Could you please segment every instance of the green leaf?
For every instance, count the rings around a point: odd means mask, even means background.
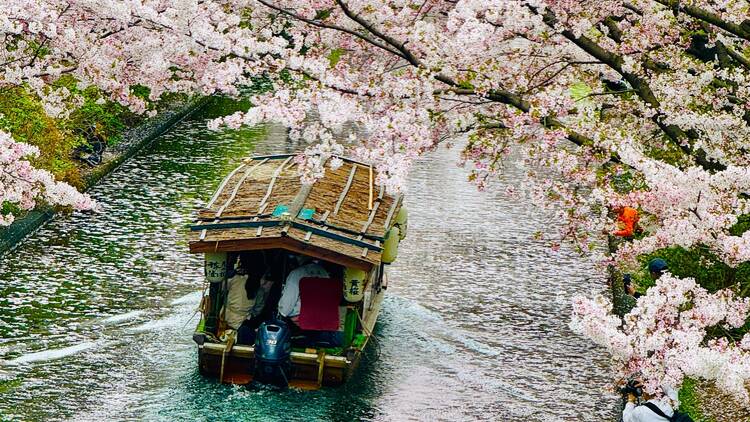
[[[585,98],[594,91],[586,84],[582,82],[577,82],[569,87],[569,91],[570,95],[575,101],[579,101]]]
[[[328,56],[329,64],[330,68],[334,68],[340,60],[343,55],[345,52],[345,50],[341,48],[337,48],[332,50]]]
[[[315,15],[314,20],[324,20],[331,16],[331,10],[329,9],[324,9],[322,10],[317,10]]]
[[[475,88],[473,84],[471,82],[467,81],[459,81],[459,87],[463,89],[468,89],[472,90]]]

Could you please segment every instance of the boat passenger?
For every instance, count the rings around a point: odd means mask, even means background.
[[[249,278],[248,271],[244,264],[243,260],[238,258],[235,268],[234,274],[227,281],[227,291],[226,302],[222,312],[223,318],[227,326],[232,329],[237,330],[243,322],[248,312],[253,305],[253,301],[248,296],[246,290],[246,285]]]
[[[286,279],[278,305],[278,311],[280,315],[296,323],[301,307],[299,289],[299,283],[301,279],[309,277],[322,278],[330,278],[329,274],[321,265],[315,262],[303,263],[310,258],[300,256],[299,260],[304,264],[290,272]]]
[[[300,286],[300,281],[306,278],[340,278],[342,270],[331,264],[315,262],[304,264],[292,271],[287,278],[278,307],[279,314],[288,322],[293,332],[292,343],[298,347],[336,347],[343,344],[343,334],[339,329],[334,331],[301,329],[299,325],[299,318],[301,309]],[[335,289],[340,295],[341,288]],[[338,305],[336,311],[338,312]]]
[[[223,312],[223,318],[228,328],[238,331],[238,343],[249,344],[254,340],[254,331],[261,322],[249,321],[262,312],[272,283],[263,276],[267,273],[263,253],[262,253],[244,254],[239,256],[232,276],[227,281],[227,291],[226,302]]]
[[[251,305],[245,314],[245,317],[238,329],[237,344],[251,344],[254,342],[257,329],[264,319],[264,312],[273,283],[270,274],[270,270],[266,264],[265,253],[261,252],[250,255],[242,255],[246,260],[245,266],[249,269],[248,279],[245,285],[246,298],[250,301]]]

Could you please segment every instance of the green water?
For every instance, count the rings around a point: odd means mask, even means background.
[[[465,171],[455,166],[456,152],[440,150],[418,165],[412,176],[407,203],[411,211],[410,235],[402,245],[400,259],[391,269],[390,286],[376,330],[377,343],[369,349],[353,380],[345,386],[313,392],[256,390],[219,384],[198,375],[196,349],[191,339],[202,282],[202,258],[187,254],[187,225],[193,210],[207,201],[224,176],[247,155],[297,151],[300,147],[288,142],[285,130],[274,126],[216,133],[205,130],[206,119],[232,110],[233,104],[221,101],[177,126],[91,191],[102,206],[102,213],[58,217],[0,260],[0,420],[289,421],[413,420],[596,421],[612,418],[614,398],[603,392],[608,373],[605,354],[567,330],[568,296],[601,288],[600,280],[590,280],[591,264],[573,255],[551,253],[543,244],[530,241],[533,233],[554,221],[521,199],[509,199],[491,190],[480,193],[465,181]],[[523,174],[510,172],[508,177],[522,184]]]

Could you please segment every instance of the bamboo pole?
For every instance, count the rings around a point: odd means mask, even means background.
[[[337,215],[342,204],[351,187],[354,178],[358,167],[357,164],[352,164],[351,170],[346,184],[343,191],[342,191],[336,204],[333,211],[333,215]]]
[[[318,362],[319,366],[318,369],[317,384],[318,388],[322,387],[323,383],[324,370],[325,368],[326,354],[325,350],[321,350],[318,355]]]
[[[371,164],[369,167],[369,193],[368,210],[372,210],[373,208],[373,169]]]
[[[259,167],[264,164],[269,160],[265,159],[260,162],[249,168],[240,179],[237,183],[226,202],[217,211],[215,215],[216,218],[219,218],[222,214],[229,206],[233,202],[246,179]],[[218,198],[218,192],[217,195]]]

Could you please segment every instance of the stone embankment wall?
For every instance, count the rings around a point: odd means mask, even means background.
[[[86,171],[84,177],[84,191],[93,187],[96,183],[119,167],[123,162],[136,154],[143,148],[150,144],[154,139],[168,131],[171,127],[201,108],[208,101],[208,97],[201,97],[173,104],[169,109],[157,115],[126,131],[121,142],[105,151],[101,164]],[[56,213],[54,209],[49,207],[40,207],[17,219],[13,224],[8,227],[0,229],[0,255],[15,247],[20,241],[43,225],[54,217]]]

